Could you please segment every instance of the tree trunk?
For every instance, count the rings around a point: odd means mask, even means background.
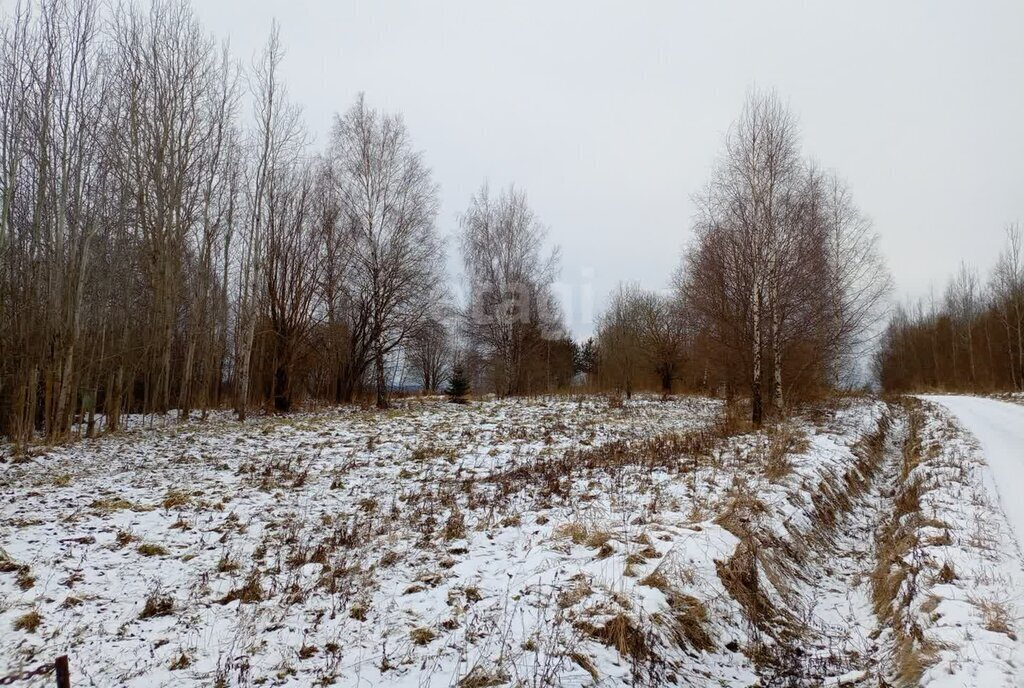
[[[772,300],[771,309],[772,346],[773,358],[773,396],[774,406],[777,412],[781,413],[784,407],[782,363],[782,353],[780,340],[781,318],[777,305],[778,291],[777,287],[773,287],[771,295]]]
[[[250,365],[251,355],[255,333],[255,321],[249,314],[250,322],[246,323],[242,339],[238,367],[238,387],[236,403],[236,409],[238,420],[244,422],[247,416],[247,407],[250,384]]]
[[[375,349],[374,363],[375,367],[376,387],[376,405],[378,409],[384,409],[388,408],[388,403],[387,386],[385,374],[384,357],[383,347],[378,343]]]
[[[751,315],[753,331],[752,335],[752,360],[751,397],[752,407],[751,420],[754,425],[760,426],[763,419],[762,374],[761,310],[761,298],[756,288],[752,293],[752,308]]]

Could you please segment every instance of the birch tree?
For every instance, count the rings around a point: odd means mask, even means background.
[[[460,219],[462,256],[469,291],[467,307],[463,316],[463,327],[469,343],[484,358],[489,361],[493,383],[499,394],[505,396],[523,392],[525,363],[543,344],[544,338],[555,336],[562,328],[551,287],[558,272],[558,250],[545,252],[544,243],[546,230],[527,203],[526,194],[510,186],[493,198],[486,183],[471,199],[469,207]]]
[[[365,344],[372,370],[377,407],[386,408],[389,402],[389,385],[386,372],[387,361],[422,323],[443,290],[444,248],[435,228],[438,190],[421,152],[415,151],[401,116],[385,114],[368,107],[362,94],[346,115],[336,117],[329,156],[337,185],[343,222],[352,235],[352,256],[348,279],[355,311],[365,315],[364,332],[357,334]]]

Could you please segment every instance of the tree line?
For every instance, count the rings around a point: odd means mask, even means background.
[[[896,308],[875,359],[877,375],[884,389],[893,393],[924,390],[982,392],[1003,391],[1024,391],[1024,237],[1018,224],[1007,227],[1005,244],[988,279],[983,279],[975,268],[962,264],[939,298],[935,296]]]
[[[242,420],[253,408],[287,411],[304,398],[346,403],[368,393],[381,408],[406,374],[430,391],[439,388],[454,357],[454,334],[465,332],[475,373],[504,394],[535,390],[565,378],[566,335],[549,287],[557,270],[557,254],[540,259],[544,231],[521,192],[511,187],[496,194],[482,187],[462,219],[464,257],[474,285],[469,309],[458,318],[447,290],[444,243],[437,229],[438,185],[400,116],[371,108],[362,97],[335,119],[327,145],[314,151],[299,107],[290,100],[280,72],[284,53],[276,26],[260,56],[244,68],[202,28],[189,3],[170,0],[102,6],[96,0],[47,0],[17,4],[0,25],[0,322],[0,433],[20,441],[39,435],[55,441],[76,428],[118,430],[124,413],[161,413],[176,408],[182,417],[230,405]]]
[[[307,402],[346,403],[365,398],[384,408],[397,388],[439,391],[457,368],[474,391],[528,395],[581,383],[630,395],[635,389],[697,389],[751,395],[754,421],[787,402],[838,384],[861,351],[890,283],[873,232],[842,183],[801,156],[795,119],[774,94],[752,93],[698,202],[693,240],[669,291],[652,294],[626,284],[613,294],[592,340],[578,344],[569,336],[553,288],[559,272],[559,253],[547,247],[547,231],[520,188],[479,188],[459,217],[458,246],[468,287],[465,300],[455,303],[444,271],[447,247],[438,230],[439,187],[400,115],[373,109],[362,96],[334,120],[327,142],[317,148],[280,74],[284,53],[276,26],[252,64],[242,65],[202,27],[188,2],[174,0],[104,5],[97,0],[44,0],[17,4],[0,25],[0,323],[0,433],[20,442],[119,429],[124,415],[176,412],[182,418],[227,406],[243,421],[252,410],[285,412]]]

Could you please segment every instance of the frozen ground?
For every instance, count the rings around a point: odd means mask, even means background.
[[[1004,547],[1009,531],[997,506],[985,501],[984,464],[967,437],[933,406],[914,410],[869,399],[842,400],[803,411],[790,422],[755,433],[715,399],[637,400],[622,405],[597,397],[478,402],[469,406],[414,401],[387,413],[349,409],[235,423],[225,416],[81,442],[0,463],[0,658],[0,675],[68,652],[76,686],[338,685],[343,686],[878,685],[916,656],[922,680],[936,686],[1011,684],[1019,654],[1013,591],[1021,589],[1019,557]],[[944,584],[941,566],[948,561],[957,573]]]

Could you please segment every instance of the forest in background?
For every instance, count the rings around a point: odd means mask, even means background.
[[[875,358],[875,372],[883,388],[889,392],[931,391],[1001,392],[1012,391],[1024,392],[1024,237],[1018,224],[1012,224],[1007,227],[1005,244],[990,275],[984,281],[977,269],[964,264],[948,283],[941,297],[933,297],[895,308]]]
[[[754,423],[798,401],[861,381],[855,371],[879,329],[891,283],[872,226],[839,176],[818,166],[801,149],[796,117],[774,92],[752,92],[728,135],[705,188],[694,196],[699,211],[679,268],[666,291],[649,292],[627,284],[612,294],[591,341],[573,342],[554,294],[560,255],[547,244],[547,230],[521,189],[479,187],[460,216],[456,248],[462,257],[467,296],[457,301],[444,267],[447,247],[437,228],[438,187],[423,152],[417,150],[400,115],[376,110],[361,97],[336,118],[327,143],[316,149],[279,73],[285,51],[274,27],[262,53],[245,66],[202,28],[189,4],[167,0],[109,7],[93,0],[48,0],[17,5],[0,29],[0,318],[0,433],[18,442],[118,430],[122,414],[177,412],[181,419],[216,408],[233,408],[241,420],[253,410],[283,412],[313,404],[371,401],[383,409],[397,390],[442,391],[456,368],[476,393],[531,394],[579,386],[631,395],[634,390],[697,390],[749,398]]]

